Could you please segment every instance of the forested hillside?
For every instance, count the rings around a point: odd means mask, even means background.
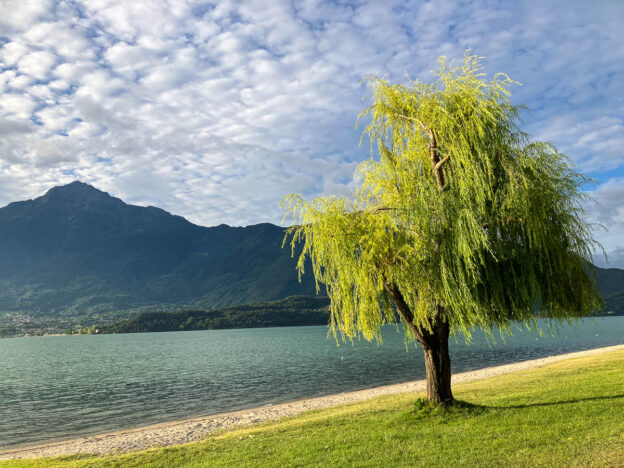
[[[87,184],[75,182],[65,186],[52,188],[44,196],[31,200],[13,203],[0,209],[0,315],[23,313],[33,317],[123,317],[147,307],[157,306],[162,310],[178,310],[182,308],[209,309],[231,305],[280,299],[292,295],[314,295],[313,280],[308,275],[300,285],[288,247],[282,250],[283,228],[270,224],[261,224],[242,228],[223,225],[209,228],[198,226],[158,208],[129,205]]]
[[[234,306],[211,311],[191,310],[172,312],[147,312],[139,314],[135,317],[100,327],[92,326],[86,332],[93,333],[123,333],[200,330],[235,328],[279,327],[286,326],[317,325],[327,325],[329,321],[328,297],[309,297],[295,296],[278,301],[263,303]]]

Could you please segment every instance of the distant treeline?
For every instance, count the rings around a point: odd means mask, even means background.
[[[9,337],[15,336],[19,334],[19,330],[15,327],[0,327],[0,338]]]
[[[99,327],[95,326],[88,329],[87,333],[129,333],[219,329],[272,327],[314,325],[326,325],[329,321],[329,300],[325,297],[316,297],[294,296],[279,301],[255,304],[249,304],[229,307],[217,310],[185,310],[174,312],[144,312],[132,318],[123,320]]]
[[[130,318],[114,321],[107,317],[93,317],[88,321],[83,319],[80,324],[71,324],[69,320],[56,324],[51,320],[31,320],[27,323],[14,324],[10,323],[0,324],[0,338],[23,335],[40,335],[48,333],[78,334],[123,333],[133,333],[166,331],[272,327],[311,325],[327,325],[329,321],[329,300],[325,297],[293,296],[280,301],[234,306],[216,310],[185,310],[173,312],[161,311],[143,311]],[[616,292],[604,297],[604,308],[594,315],[598,316],[624,316],[624,293]]]

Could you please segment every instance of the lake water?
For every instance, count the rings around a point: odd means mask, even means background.
[[[320,326],[114,335],[70,336],[0,339],[0,448],[67,438],[298,399],[424,378],[425,374],[422,350],[413,346],[406,350],[403,338],[393,327],[385,328],[383,346],[362,341],[338,347],[333,339],[327,337],[327,328]],[[474,333],[472,344],[466,345],[460,336],[450,345],[453,373],[552,355],[624,343],[624,317],[609,317],[594,320],[581,320],[577,326],[565,326],[554,338],[518,329],[504,342],[488,343],[482,333]]]

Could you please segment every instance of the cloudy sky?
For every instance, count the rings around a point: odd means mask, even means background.
[[[203,225],[282,222],[278,202],[285,193],[300,192],[307,196],[350,193],[355,166],[368,156],[368,145],[358,146],[360,131],[355,129],[356,116],[368,103],[360,79],[367,74],[379,74],[403,83],[406,75],[428,81],[440,55],[459,59],[467,48],[486,58],[487,73],[505,72],[524,85],[513,90],[514,103],[528,105],[532,111],[524,116],[526,130],[537,139],[550,141],[571,157],[581,170],[598,180],[590,189],[598,204],[590,206],[589,219],[608,228],[595,234],[610,254],[610,266],[624,266],[624,4],[621,0],[571,1],[370,1],[262,0],[195,2],[179,0],[138,0],[130,2],[102,0],[0,0],[0,204],[41,195],[50,187],[79,179],[134,204],[155,205]]]

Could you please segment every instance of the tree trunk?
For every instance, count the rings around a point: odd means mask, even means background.
[[[425,359],[427,382],[427,396],[429,403],[438,405],[451,406],[454,400],[451,389],[451,368],[448,344],[449,334],[449,326],[448,322],[439,320],[433,327],[432,333],[427,333],[422,343]]]
[[[429,403],[440,405],[451,406],[454,401],[451,389],[451,368],[448,344],[450,329],[448,321],[444,318],[443,309],[439,305],[437,316],[431,320],[430,325],[431,331],[419,329],[414,323],[414,315],[396,284],[384,281],[384,287],[394,302],[403,320],[412,331],[417,340],[421,343],[424,351],[427,380],[427,395]]]

